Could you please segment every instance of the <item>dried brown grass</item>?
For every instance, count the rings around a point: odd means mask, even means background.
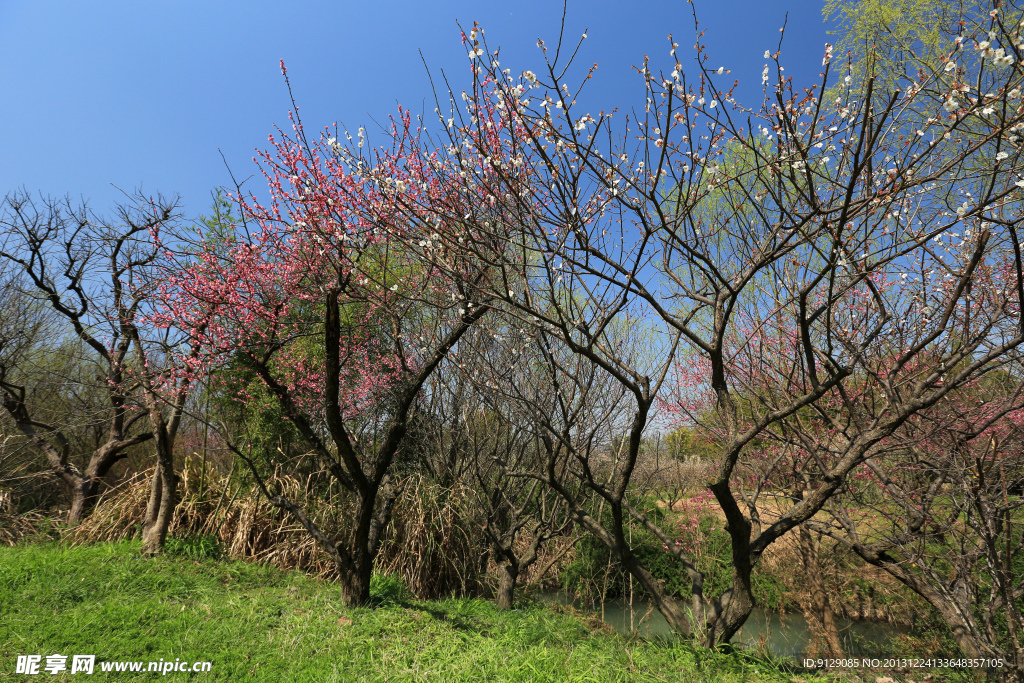
[[[715,462],[693,458],[681,460],[669,458],[656,458],[648,457],[639,459],[633,476],[634,486],[638,491],[657,491],[659,496],[673,503],[706,489],[708,481],[712,480],[716,473]]]
[[[41,512],[31,512],[23,514],[11,514],[3,511],[0,515],[0,545],[13,546],[26,537],[37,537],[49,534],[53,528],[52,520]]]
[[[227,556],[267,563],[285,569],[298,569],[326,578],[336,578],[336,570],[303,527],[265,500],[255,488],[239,482],[231,475],[218,474],[209,467],[204,476],[199,463],[187,457],[179,490],[180,499],[169,532],[172,537],[214,536]],[[103,496],[90,516],[71,532],[70,540],[74,543],[123,540],[137,536],[147,505],[152,469],[137,474]],[[269,489],[308,504],[304,485],[298,479],[277,472],[267,480]],[[328,524],[322,509],[314,508],[309,510],[316,522],[323,524],[327,533],[332,535],[339,531]]]
[[[420,476],[415,476],[406,482],[405,489],[392,517],[389,533],[377,558],[377,567],[380,572],[401,577],[407,588],[420,599],[436,598],[445,595],[469,595],[479,593],[482,584],[481,565],[487,551],[481,530],[484,521],[473,509],[474,496],[465,483],[458,482],[449,487],[443,487]]]
[[[822,538],[818,553],[823,582],[829,594],[831,605],[837,616],[853,621],[865,620],[884,622],[899,626],[908,626],[922,608],[908,590],[887,573],[865,563]],[[785,588],[785,596],[791,604],[805,605],[810,602],[810,584],[803,577],[803,559],[795,529],[768,547],[761,559],[762,569],[777,577]]]
[[[476,519],[470,503],[474,498],[463,483],[445,489],[417,474],[406,478],[377,558],[377,572],[399,576],[414,595],[421,599],[473,594],[481,589],[480,564],[485,550],[477,532],[482,522]],[[215,536],[227,556],[266,563],[285,569],[299,569],[329,580],[338,578],[338,570],[303,527],[284,512],[268,503],[256,488],[208,468],[204,476],[199,463],[191,458],[186,460],[179,492],[181,498],[168,534],[173,537]],[[70,533],[73,543],[121,540],[137,536],[147,503],[152,470],[141,472],[105,494],[90,516]],[[347,537],[351,500],[339,495],[317,496],[309,482],[277,471],[266,482],[268,489],[298,502],[330,538]]]

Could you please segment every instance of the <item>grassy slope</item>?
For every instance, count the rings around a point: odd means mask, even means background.
[[[296,573],[235,561],[191,560],[175,556],[143,560],[133,542],[70,548],[56,543],[0,549],[0,679],[33,680],[37,677],[14,675],[16,657],[21,654],[96,654],[98,661],[180,659],[212,661],[210,673],[169,673],[169,679],[213,681],[628,681],[789,680],[790,676],[747,656],[706,653],[685,646],[625,640],[603,629],[592,630],[586,618],[528,604],[511,613],[496,612],[487,601],[468,599],[422,602],[402,597],[400,587],[386,580],[375,582],[376,609],[344,609],[337,602],[337,588]],[[155,674],[101,673],[98,664],[92,677],[41,674],[48,680],[154,680]]]

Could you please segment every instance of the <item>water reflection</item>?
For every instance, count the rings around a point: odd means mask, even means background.
[[[798,658],[803,656],[811,640],[805,619],[798,613],[781,614],[756,608],[734,641],[749,647],[765,647],[778,656]],[[589,609],[602,616],[602,620],[624,636],[632,632],[643,637],[676,637],[664,617],[648,602],[634,601],[632,611],[626,599],[610,599],[602,603],[586,605],[563,592],[548,591],[533,595],[541,601],[572,605],[581,609]],[[894,651],[890,643],[892,638],[900,634],[901,630],[888,624],[869,622],[854,622],[836,618],[846,656],[890,657]]]

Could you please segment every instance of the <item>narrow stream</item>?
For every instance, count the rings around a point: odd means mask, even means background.
[[[810,636],[805,619],[798,612],[781,614],[756,607],[734,642],[753,648],[763,644],[779,657],[800,658],[809,644]],[[593,611],[623,636],[632,631],[643,637],[671,637],[675,636],[664,617],[648,602],[634,601],[632,613],[627,599],[610,599],[601,604],[585,605],[563,592],[545,591],[533,595],[543,602],[555,602]],[[901,629],[885,623],[867,622],[854,622],[836,618],[846,656],[879,657],[891,656],[895,650],[890,643],[891,639],[901,633]]]

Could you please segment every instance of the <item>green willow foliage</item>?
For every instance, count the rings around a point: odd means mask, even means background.
[[[974,0],[967,2],[951,2],[947,0],[827,0],[823,9],[824,18],[834,24],[830,34],[841,36],[834,53],[838,59],[849,58],[851,80],[856,86],[871,78],[876,78],[876,91],[889,92],[898,89],[901,78],[915,74],[921,69],[928,73],[942,56],[950,51],[950,41],[960,33],[961,23],[972,17],[976,22],[991,9],[991,3]]]

